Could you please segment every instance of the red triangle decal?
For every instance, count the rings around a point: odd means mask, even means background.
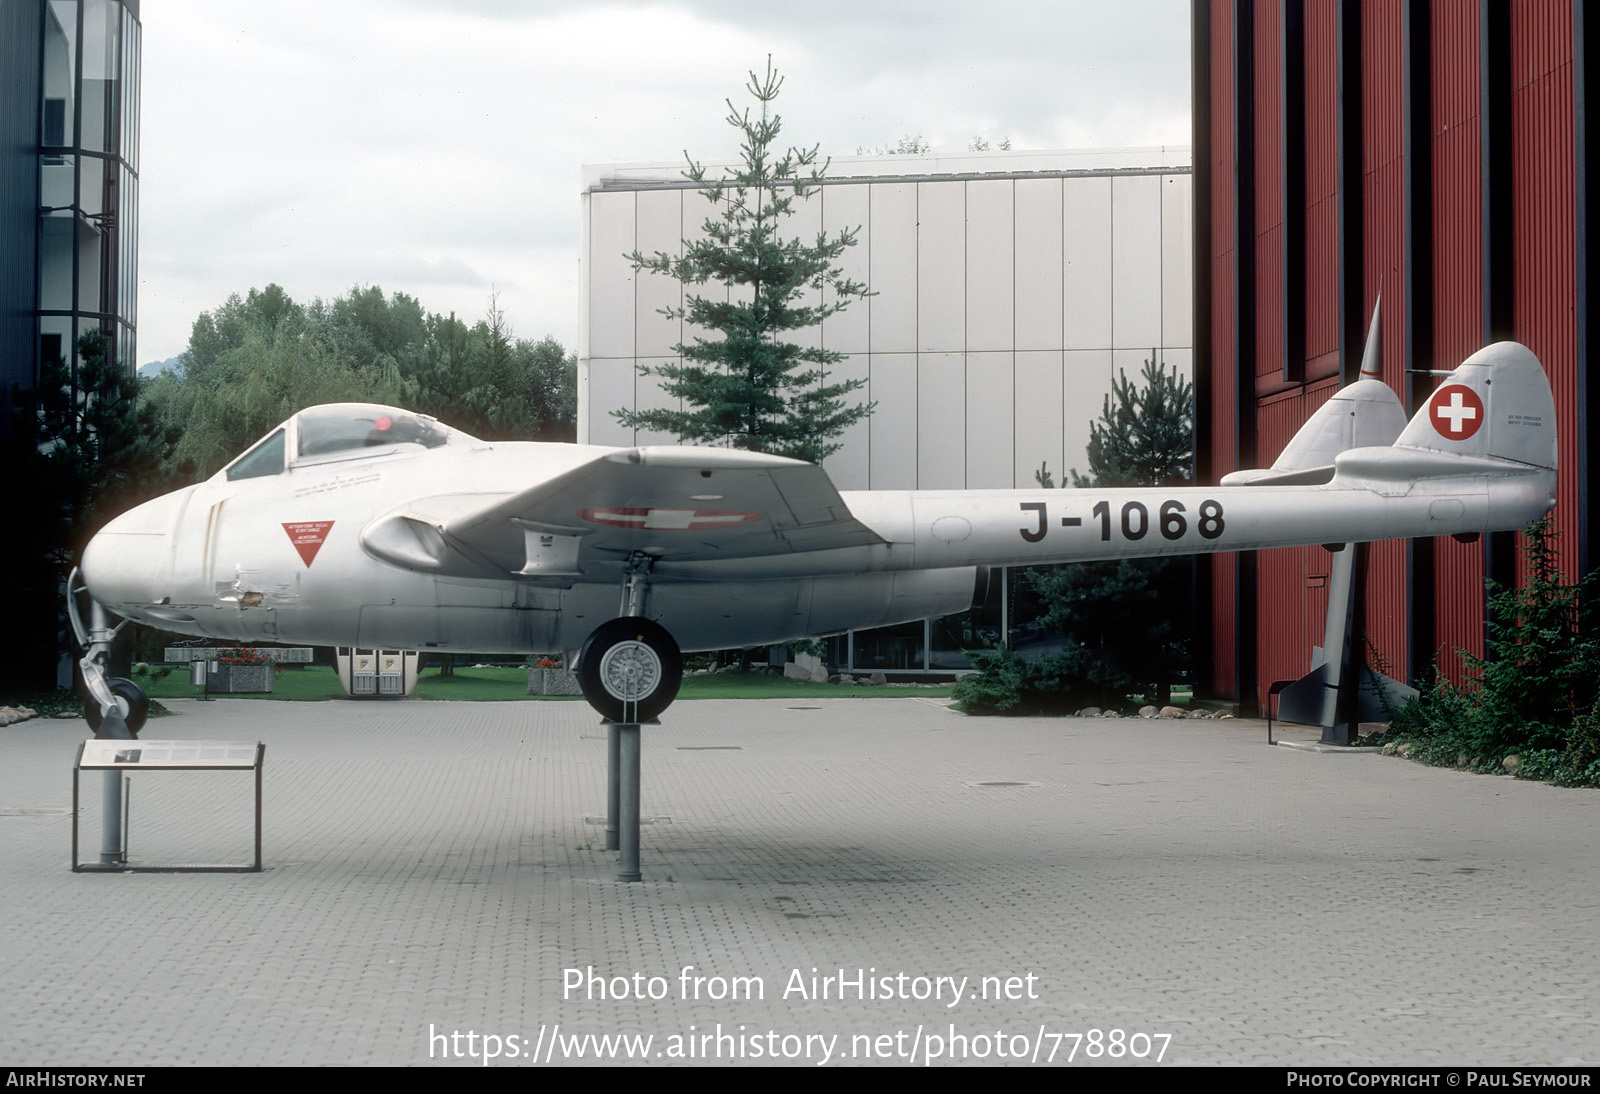
[[[290,522],[282,524],[293,545],[309,569],[335,522],[331,521],[315,521],[313,522]]]

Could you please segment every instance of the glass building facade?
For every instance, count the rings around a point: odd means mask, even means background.
[[[135,0],[46,0],[43,20],[38,165],[39,202],[37,300],[39,362],[60,358],[75,365],[78,339],[94,329],[104,333],[109,351],[129,368],[135,368],[140,28]]]

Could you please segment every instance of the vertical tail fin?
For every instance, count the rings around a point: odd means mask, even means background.
[[[1517,342],[1496,342],[1474,353],[1452,372],[1414,417],[1395,443],[1399,447],[1505,460],[1554,471],[1557,460],[1555,409],[1551,389],[1541,363],[1531,351]]]
[[[1294,483],[1323,482],[1330,480],[1337,455],[1353,448],[1392,446],[1406,426],[1406,413],[1397,395],[1382,381],[1381,342],[1381,292],[1372,312],[1358,380],[1340,389],[1311,416],[1290,441],[1269,470],[1239,470],[1222,477],[1222,485],[1282,485]]]

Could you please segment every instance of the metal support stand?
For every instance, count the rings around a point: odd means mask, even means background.
[[[640,767],[641,740],[640,726],[636,723],[621,723],[616,726],[619,739],[619,790],[618,815],[619,857],[618,881],[635,882],[642,880],[639,855],[640,847]]]
[[[1350,745],[1358,732],[1354,714],[1355,705],[1347,701],[1351,695],[1350,685],[1359,675],[1359,663],[1351,650],[1352,612],[1355,600],[1357,560],[1362,546],[1351,543],[1335,554],[1330,570],[1328,608],[1323,646],[1324,668],[1321,742],[1325,744]]]
[[[126,841],[124,789],[124,775],[119,770],[105,770],[103,774],[101,841],[102,845],[99,860],[100,866],[114,868],[126,863]]]
[[[608,788],[607,817],[604,849],[608,851],[619,850],[619,834],[620,756],[620,723],[607,722],[608,734]]]
[[[653,719],[643,723],[605,721],[608,731],[608,803],[606,849],[619,851],[618,881],[635,882],[642,880],[640,861],[640,843],[641,809],[640,805],[642,725],[660,725]]]

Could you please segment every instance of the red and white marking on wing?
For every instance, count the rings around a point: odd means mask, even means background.
[[[762,519],[763,513],[727,510],[620,507],[580,509],[578,516],[585,521],[617,527],[644,530],[702,530],[746,524]]]

